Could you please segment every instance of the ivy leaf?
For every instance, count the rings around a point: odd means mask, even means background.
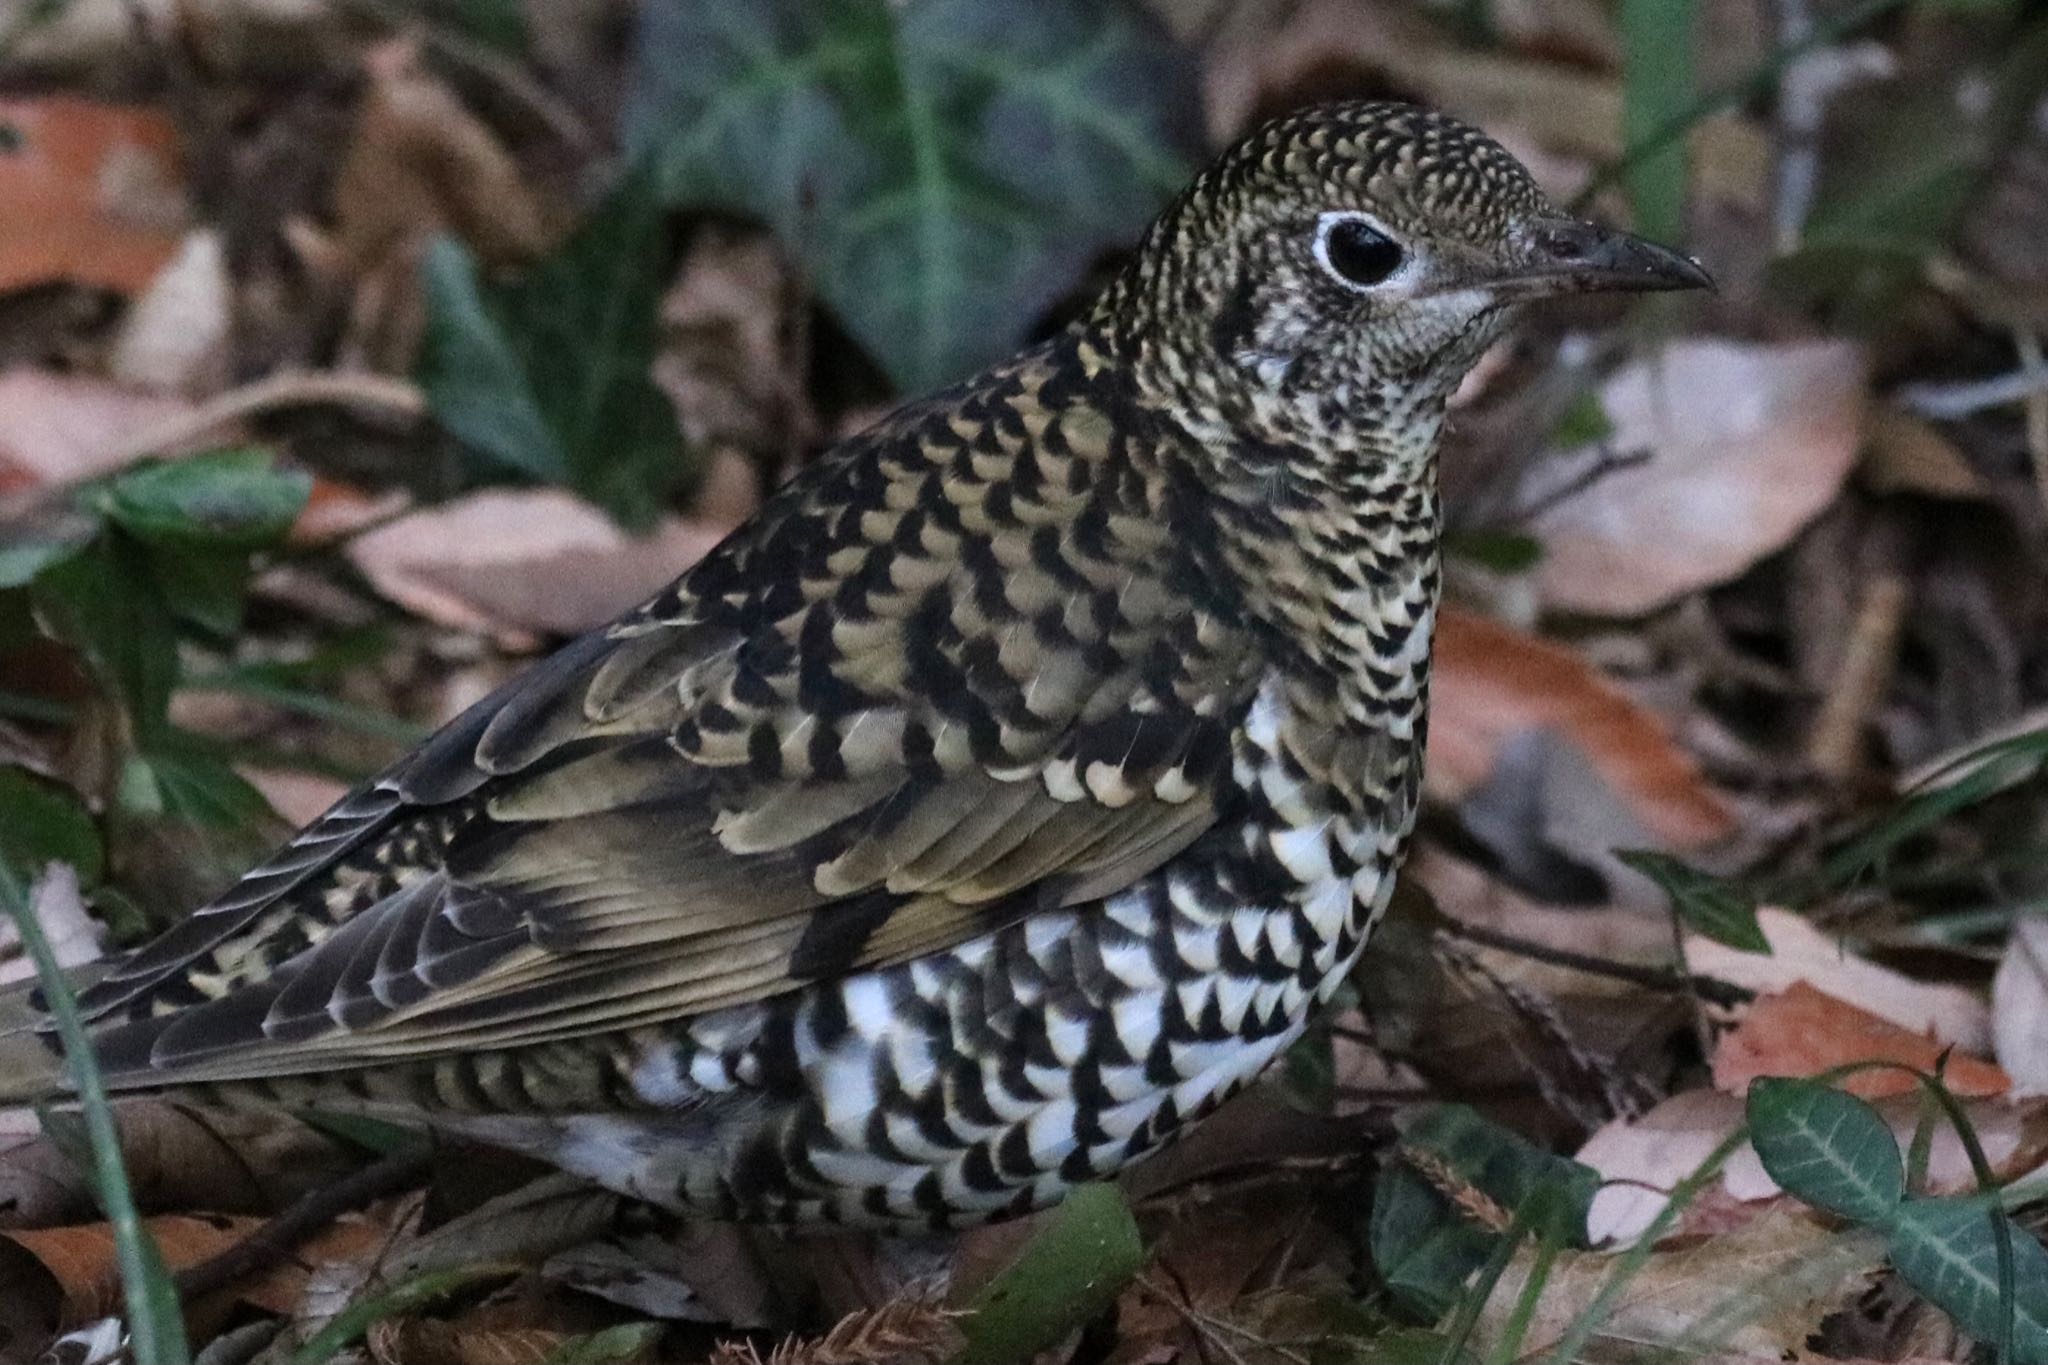
[[[672,406],[650,376],[658,339],[658,307],[673,256],[665,211],[645,174],[630,177],[594,210],[578,232],[523,278],[506,286],[481,282],[467,249],[448,237],[431,243],[422,267],[430,318],[418,376],[437,418],[466,447],[506,472],[548,484],[567,485],[631,527],[649,525],[688,472]]]
[[[1759,923],[1756,900],[1730,881],[1707,874],[1676,858],[1656,851],[1616,851],[1616,857],[1657,884],[1670,898],[1674,911],[1687,927],[1715,941],[1744,952],[1769,954],[1772,948]]]
[[[1998,1240],[1993,1219],[2004,1222],[2013,1256],[2013,1359],[2023,1365],[2048,1365],[2048,1251],[2004,1212],[1973,1198],[1923,1198],[1907,1200],[1897,1209],[1887,1228],[1892,1262],[1905,1279],[1979,1341],[1995,1345],[2001,1338],[2006,1313],[2000,1290]]]
[[[1194,66],[1135,5],[1063,0],[1004,3],[993,0],[723,0],[719,3],[644,6],[625,140],[653,158],[670,202],[728,207],[764,219],[802,262],[812,287],[901,388],[921,391],[959,378],[1014,350],[1030,322],[1074,282],[1093,254],[1136,233],[1190,175],[1201,129]]]
[[[138,733],[146,734],[162,726],[178,670],[176,639],[170,612],[151,575],[147,553],[134,540],[104,536],[84,550],[41,570],[30,589],[37,617],[48,633],[81,653],[110,692],[121,701]]]
[[[1746,1104],[1753,1144],[1764,1167],[1774,1181],[1803,1201],[1841,1216],[1865,1222],[1877,1222],[1889,1217],[1905,1195],[1905,1173],[1898,1146],[1887,1124],[1867,1102],[1828,1085],[1806,1079],[1760,1078],[1751,1084]]]

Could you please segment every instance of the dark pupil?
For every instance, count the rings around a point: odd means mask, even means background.
[[[1401,265],[1402,251],[1398,244],[1363,221],[1348,218],[1331,226],[1326,244],[1327,256],[1332,267],[1346,280],[1361,286],[1375,285],[1390,276]]]

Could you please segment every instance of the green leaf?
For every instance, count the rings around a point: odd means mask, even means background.
[[[81,552],[43,569],[31,588],[36,615],[47,632],[82,653],[107,689],[122,703],[139,734],[161,728],[177,673],[176,641],[169,611],[155,583],[146,553],[132,540],[107,536]]]
[[[1748,1091],[1747,1109],[1752,1141],[1766,1171],[1780,1185],[1805,1202],[1841,1216],[1864,1222],[1879,1222],[1889,1217],[1905,1195],[1905,1176],[1898,1146],[1887,1124],[1867,1102],[1833,1087],[1812,1080],[1767,1078],[1755,1080]]]
[[[419,377],[438,422],[470,449],[509,470],[546,483],[564,484],[569,478],[569,460],[538,407],[522,363],[504,327],[486,305],[471,253],[452,237],[442,236],[430,243],[423,259],[422,278],[428,304],[428,319]]]
[[[1575,1245],[1584,1245],[1587,1213],[1601,1180],[1593,1169],[1549,1152],[1462,1105],[1437,1105],[1424,1110],[1401,1136],[1402,1164],[1388,1168],[1376,1184],[1369,1241],[1374,1263],[1386,1283],[1424,1313],[1438,1315],[1455,1302],[1467,1278],[1485,1261],[1498,1236],[1461,1213],[1420,1171],[1419,1160],[1480,1191],[1506,1211],[1528,1208],[1536,1215],[1532,1230]]]
[[[674,255],[666,212],[645,173],[629,177],[555,253],[513,285],[483,285],[465,248],[445,237],[430,245],[423,268],[429,306],[429,327],[419,376],[438,420],[465,445],[506,471],[548,483],[568,485],[630,526],[650,523],[689,471],[672,405],[652,380],[651,369],[659,339],[658,306]]]
[[[626,116],[628,144],[654,156],[671,203],[726,206],[764,219],[802,262],[812,287],[901,388],[919,390],[956,380],[1013,351],[1032,322],[1106,245],[1129,240],[1190,176],[1201,130],[1194,66],[1135,4],[1058,0],[915,0],[730,0],[716,4],[657,4],[643,7],[635,78]]]
[[[2004,1224],[2013,1255],[2013,1359],[2023,1365],[2048,1365],[2048,1252],[2002,1211],[1972,1198],[1907,1199],[1895,1212],[1887,1228],[1891,1258],[1902,1276],[1933,1303],[1951,1315],[1963,1329],[1986,1344],[1998,1344],[2005,1320],[2000,1284],[1997,1220]]]
[[[81,800],[69,789],[15,767],[0,767],[0,858],[16,869],[24,881],[37,877],[51,861],[65,862],[77,870],[83,883],[95,882],[105,869],[99,831]]]
[[[1579,396],[1560,418],[1549,439],[1549,445],[1565,449],[1592,445],[1611,438],[1616,430],[1603,405],[1598,390],[1589,390]]]
[[[1686,926],[1712,940],[1746,952],[1769,954],[1772,949],[1758,922],[1756,900],[1736,884],[1704,873],[1680,860],[1656,851],[1615,851],[1619,860],[1654,881],[1669,897],[1674,911]]]
[[[1144,1251],[1135,1222],[1117,1187],[1106,1182],[1079,1185],[1054,1209],[1016,1257],[976,1297],[962,1325],[967,1344],[958,1359],[966,1365],[985,1365],[1030,1359],[1112,1305],[1125,1284],[1143,1264]]]
[[[311,489],[311,477],[302,472],[279,469],[269,452],[244,448],[139,464],[99,486],[94,502],[98,510],[138,538],[182,549],[197,542],[224,549],[254,550],[277,542],[302,512]]]
[[[1624,46],[1623,131],[1626,144],[1640,145],[1683,115],[1691,104],[1694,86],[1693,52],[1696,17],[1694,0],[1621,0],[1620,25]],[[1637,230],[1656,240],[1675,243],[1684,237],[1688,168],[1684,141],[1676,138],[1658,152],[1635,161],[1625,171]]]

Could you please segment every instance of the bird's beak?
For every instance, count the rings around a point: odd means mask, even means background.
[[[1512,238],[1518,259],[1489,282],[1497,298],[1525,298],[1584,292],[1639,292],[1713,288],[1712,278],[1696,260],[1632,234],[1572,218],[1529,219]]]

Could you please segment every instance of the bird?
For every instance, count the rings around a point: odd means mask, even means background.
[[[78,1002],[108,1088],[392,1118],[533,1155],[619,1192],[713,1219],[932,1232],[1020,1214],[1115,1173],[1182,1136],[1287,1049],[1345,978],[1387,905],[1418,807],[1442,522],[1434,461],[1450,397],[1526,302],[1562,294],[1706,288],[1706,270],[1678,251],[1559,212],[1515,157],[1474,127],[1414,105],[1350,101],[1306,107],[1250,130],[1164,208],[1124,267],[1071,325],[979,375],[903,406],[822,453],[676,582],[507,683],[339,802],[218,898],[84,982]],[[63,1098],[66,1063],[38,1003],[16,1001],[0,1024],[0,1104]]]

